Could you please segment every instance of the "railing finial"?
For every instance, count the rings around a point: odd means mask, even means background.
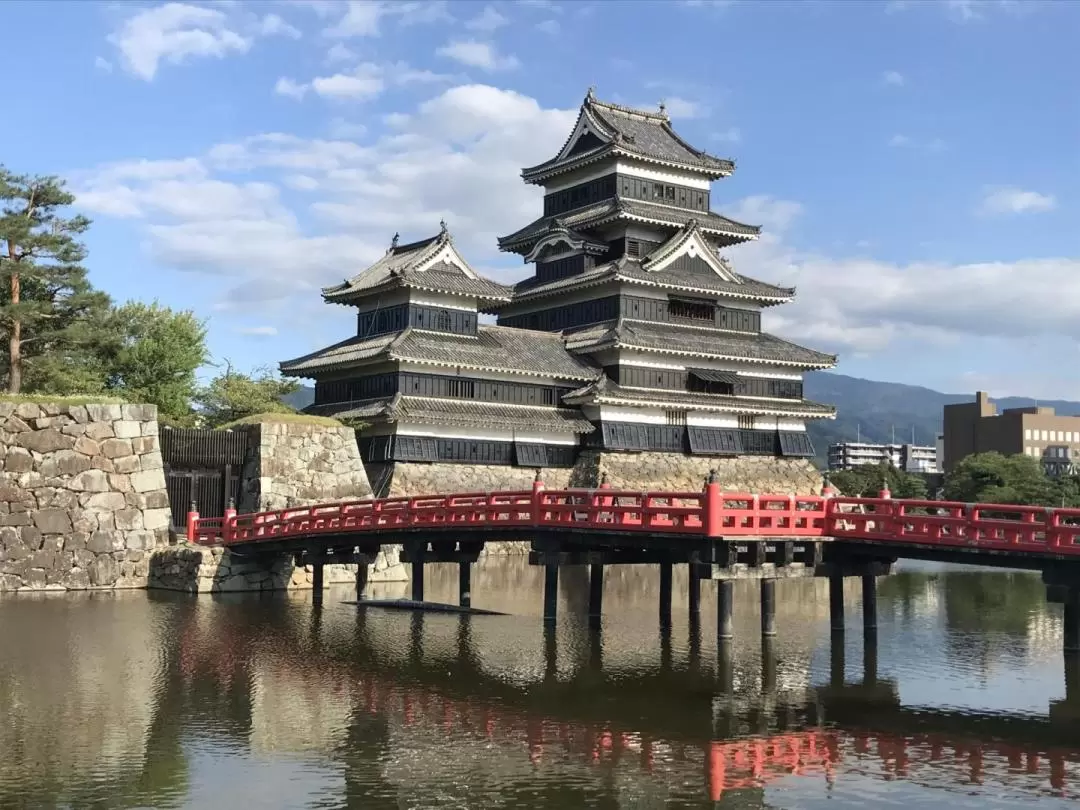
[[[541,470],[542,469],[538,468],[534,476],[534,482],[542,482]]]
[[[606,471],[601,473],[600,480],[600,485],[606,485],[609,481],[608,473]]]
[[[708,476],[707,483],[713,484],[718,482],[718,470],[715,468],[711,468]]]

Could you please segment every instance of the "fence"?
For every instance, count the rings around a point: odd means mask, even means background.
[[[247,460],[249,444],[249,430],[244,427],[227,430],[195,429],[162,427],[159,434],[173,525],[178,528],[185,526],[187,514],[193,502],[200,515],[210,518],[222,517],[230,500],[239,499],[243,463]]]

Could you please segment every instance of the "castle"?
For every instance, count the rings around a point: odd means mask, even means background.
[[[647,112],[597,100],[590,89],[571,133],[556,157],[522,171],[523,180],[545,188],[543,216],[498,241],[501,250],[520,254],[533,275],[510,287],[480,276],[458,250],[444,222],[435,236],[401,245],[397,235],[381,260],[339,285],[322,290],[325,301],[357,309],[356,336],[281,365],[281,373],[315,380],[314,413],[361,421],[360,450],[378,494],[516,487],[541,467],[547,485],[594,486],[605,473],[615,487],[699,488],[704,470],[718,469],[727,488],[806,492],[819,486],[806,421],[834,417],[833,408],[803,398],[803,373],[835,366],[836,358],[760,331],[762,310],[791,301],[796,291],[742,276],[721,251],[758,238],[760,230],[711,211],[711,183],[733,173],[734,163],[694,149],[675,132],[665,111]],[[480,323],[481,313],[496,317],[496,324]]]

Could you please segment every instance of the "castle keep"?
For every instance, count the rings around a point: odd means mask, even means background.
[[[401,245],[396,235],[384,257],[346,282],[323,291],[324,300],[357,308],[357,334],[345,341],[281,365],[282,373],[316,380],[314,413],[362,420],[361,454],[386,480],[394,465],[478,465],[517,469],[578,470],[561,478],[588,486],[604,471],[623,471],[617,485],[632,485],[626,471],[635,466],[645,482],[684,467],[694,479],[705,461],[731,472],[734,460],[756,458],[731,485],[767,481],[778,469],[807,471],[814,449],[805,431],[807,420],[833,417],[833,408],[803,398],[803,372],[832,367],[837,359],[761,331],[761,311],[792,300],[796,292],[739,274],[725,251],[759,236],[759,229],[711,211],[711,183],[733,173],[734,163],[694,149],[675,132],[666,113],[641,111],[597,100],[590,90],[567,140],[556,157],[522,172],[523,180],[545,188],[543,216],[499,240],[499,249],[521,255],[533,273],[511,288],[481,277],[458,251],[445,224],[434,237]],[[808,478],[778,491],[807,489]],[[480,313],[496,316],[496,324],[480,323]]]

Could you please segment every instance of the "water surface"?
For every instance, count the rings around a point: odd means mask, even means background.
[[[684,572],[676,571],[674,625],[662,634],[657,619],[658,579],[655,568],[608,569],[601,629],[584,619],[588,583],[583,569],[564,569],[558,629],[546,634],[541,623],[542,572],[513,557],[481,561],[473,577],[473,605],[507,612],[505,616],[422,615],[352,607],[348,589],[331,591],[319,609],[307,595],[200,597],[143,592],[5,597],[0,605],[0,807],[135,807],[492,808],[781,808],[908,807],[1051,808],[1075,805],[1080,785],[1080,689],[1066,690],[1059,605],[1048,605],[1037,574],[913,567],[880,582],[878,641],[864,650],[857,581],[847,591],[849,630],[841,641],[829,637],[826,583],[782,580],[777,589],[779,636],[764,647],[758,635],[758,594],[752,582],[736,588],[736,641],[732,649],[717,651],[712,586],[704,582],[701,622],[687,621]],[[427,576],[429,598],[455,601],[457,567],[432,566]],[[402,584],[370,595],[401,596]]]

